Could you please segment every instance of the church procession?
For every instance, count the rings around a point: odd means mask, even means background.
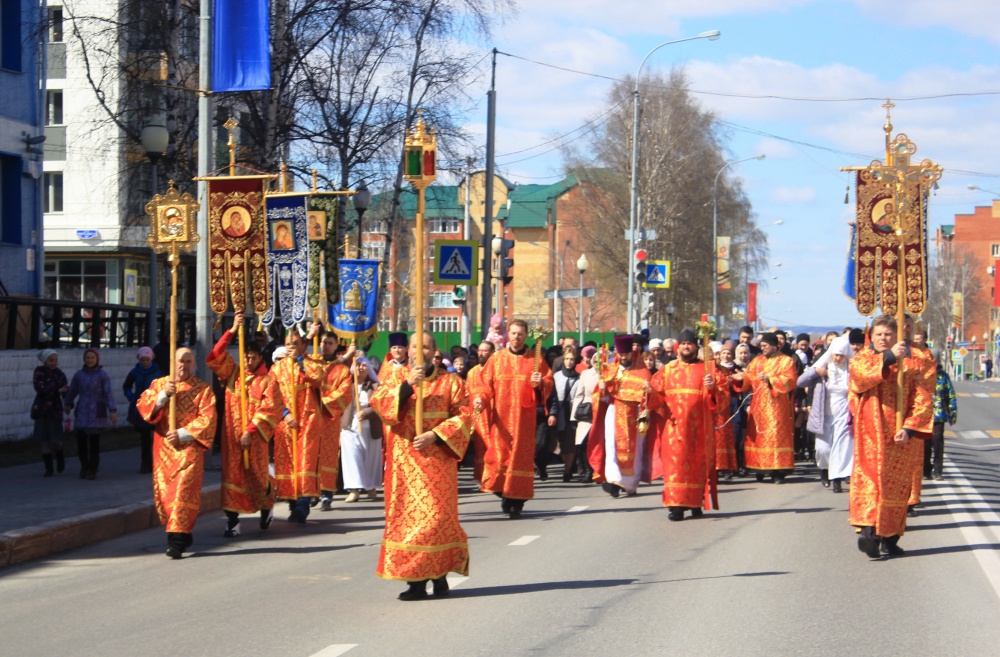
[[[408,601],[449,596],[448,573],[469,576],[470,553],[459,513],[459,467],[471,466],[481,493],[497,496],[500,519],[520,520],[553,461],[563,464],[562,481],[595,484],[613,498],[626,499],[643,493],[641,486],[662,480],[663,519],[678,523],[725,507],[724,483],[744,476],[781,485],[805,459],[815,464],[823,486],[845,495],[859,550],[872,560],[904,555],[899,542],[919,503],[923,477],[941,477],[940,450],[929,446],[947,420],[948,387],[911,314],[919,316],[927,299],[922,267],[904,268],[923,259],[924,205],[942,169],[928,160],[911,166],[912,144],[904,134],[893,137],[887,101],[885,131],[886,159],[856,170],[858,203],[853,272],[858,308],[884,311],[868,325],[813,337],[744,326],[735,341],[722,334],[709,314],[664,341],[641,331],[616,335],[612,344],[579,343],[571,337],[543,349],[549,331],[516,318],[494,315],[480,345],[445,362],[422,313],[430,274],[422,256],[415,263],[416,332],[391,332],[384,361],[366,353],[376,335],[382,262],[352,257],[350,242],[339,241],[338,206],[357,191],[288,190],[286,176],[241,171],[232,142],[236,121],[229,119],[229,165],[207,176],[210,301],[220,323],[231,307],[235,316],[205,360],[224,392],[223,412],[217,414],[211,385],[195,376],[194,351],[176,346],[176,299],[171,299],[170,375],[154,380],[136,401],[136,411],[154,430],[152,469],[156,508],[167,535],[166,556],[179,561],[193,545],[203,480],[204,450],[211,448],[217,422],[221,425],[223,537],[237,540],[249,515],[264,533],[274,523],[276,506],[287,504],[288,522],[305,525],[314,507],[330,512],[339,490],[349,503],[384,492],[385,527],[376,565],[377,576],[409,583],[398,599]],[[168,255],[175,278],[178,253],[198,245],[197,202],[171,186],[148,203],[151,247]],[[417,254],[424,254],[424,193],[436,178],[436,136],[420,117],[406,137],[406,177],[418,193]],[[285,345],[271,350],[246,337],[254,320],[258,331],[280,321]],[[874,244],[887,266],[876,290],[867,251]],[[466,269],[456,254],[442,261],[442,272]]]

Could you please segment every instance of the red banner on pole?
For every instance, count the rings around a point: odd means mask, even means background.
[[[747,321],[752,323],[757,321],[757,291],[758,283],[747,283]]]
[[[995,260],[993,274],[993,289],[994,293],[993,298],[993,307],[1000,307],[1000,260]]]

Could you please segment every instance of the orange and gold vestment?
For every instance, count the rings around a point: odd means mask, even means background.
[[[665,419],[657,439],[664,484],[663,505],[667,507],[704,508],[718,508],[714,485],[716,481],[714,417],[718,406],[727,397],[721,386],[725,385],[725,377],[719,373],[715,373],[716,386],[711,391],[705,387],[706,366],[701,360],[689,363],[679,358],[665,364],[652,378],[651,385],[663,402],[660,413]],[[659,474],[654,470],[654,478]]]
[[[451,571],[467,576],[469,559],[467,536],[459,524],[458,511],[458,465],[468,446],[472,422],[465,383],[457,375],[436,370],[423,384],[423,431],[433,430],[439,440],[423,450],[416,450],[411,443],[416,436],[416,393],[401,403],[405,390],[411,390],[407,382],[410,367],[395,367],[387,380],[383,380],[370,399],[371,406],[385,423],[387,460],[384,479],[386,523],[377,569],[377,575],[385,579],[416,581],[441,578]]]
[[[157,378],[135,403],[141,417],[154,426],[153,458],[153,486],[155,506],[161,523],[165,525],[168,533],[192,533],[200,508],[202,484],[204,471],[203,450],[210,449],[214,439],[216,420],[215,398],[210,386],[192,375],[188,380],[176,382],[176,428],[185,430],[192,440],[183,440],[177,448],[166,442],[165,437],[169,430],[169,399],[159,408],[157,404],[159,395],[166,387],[170,377]]]
[[[222,480],[221,497],[223,510],[241,513],[252,513],[273,507],[276,489],[269,473],[268,445],[281,418],[283,408],[277,384],[268,374],[266,366],[262,362],[257,372],[247,373],[245,382],[250,423],[248,428],[242,420],[238,365],[226,350],[234,334],[226,330],[205,362],[217,376],[225,389],[225,414],[221,445]],[[247,430],[252,436],[245,463],[240,438]]]
[[[353,378],[350,371],[350,366],[335,360],[324,363],[326,367],[320,390],[321,404],[316,419],[316,429],[318,433],[320,445],[319,464],[319,486],[322,491],[336,491],[339,468],[341,420],[345,409],[353,400]]]
[[[490,434],[489,422],[490,412],[489,408],[484,406],[481,412],[475,417],[472,432],[472,443],[474,450],[474,479],[482,483],[486,450],[486,442]],[[477,364],[468,371],[466,378],[467,388],[471,390],[481,387],[482,366]]]
[[[923,384],[933,403],[933,396],[935,391],[937,374],[936,363],[929,349],[910,346],[911,356],[905,359],[904,370],[917,369],[923,373]],[[919,504],[922,488],[924,461],[924,450],[930,446],[925,441],[913,452],[912,473],[912,486],[908,506]],[[932,421],[924,433],[930,434],[932,430]]]
[[[722,472],[735,472],[739,469],[735,443],[734,425],[731,420],[730,401],[734,392],[739,390],[740,385],[731,380],[735,370],[719,366],[715,370],[718,386],[718,405],[714,413],[715,439],[715,470]]]
[[[320,391],[326,371],[325,362],[306,357],[300,361],[289,357],[281,360],[272,367],[270,374],[277,382],[284,407],[284,421],[279,423],[274,436],[274,465],[277,499],[296,500],[302,497],[319,497],[321,492],[319,483],[320,453],[322,436]],[[300,424],[296,433],[287,424],[287,419],[294,419]]]
[[[535,352],[526,348],[521,354],[515,354],[508,348],[496,352],[482,368],[482,374],[477,381],[471,382],[470,396],[482,398],[484,411],[489,411],[489,437],[486,441],[482,490],[501,494],[504,498],[526,500],[533,498],[535,438],[538,406],[547,400],[553,389],[552,372],[543,358],[538,358],[538,370],[542,377],[539,387],[533,388],[530,381],[536,362]]]
[[[605,382],[605,391],[602,395],[610,401],[603,401],[599,384],[594,390],[592,404],[596,411],[587,444],[588,461],[594,472],[593,479],[602,484],[606,479],[606,439],[605,418],[609,408],[613,407],[615,434],[614,438],[616,462],[623,477],[635,476],[637,463],[642,455],[637,454],[638,436],[637,424],[644,400],[649,408],[654,409],[660,405],[656,399],[646,399],[645,386],[652,378],[652,374],[639,359],[629,368],[624,368],[616,361],[603,366],[600,377]]]
[[[923,439],[930,438],[933,416],[933,398],[926,386],[922,365],[907,370],[908,363],[918,364],[911,358],[905,359],[903,372],[904,414],[903,428],[910,430],[911,439],[904,444],[897,444],[894,440],[896,429],[897,363],[884,367],[884,356],[868,346],[849,360],[849,387],[851,395],[857,398],[854,408],[854,458],[850,489],[850,523],[856,527],[873,526],[878,537],[901,535],[905,532],[907,504],[912,492],[914,463],[923,457]]]
[[[745,369],[741,392],[752,391],[753,395],[748,413],[746,434],[744,447],[746,468],[759,471],[794,470],[794,446],[793,405],[790,393],[797,387],[796,365],[791,357],[779,352],[769,357],[761,355],[754,358]],[[758,379],[761,373],[765,373],[769,380],[765,382]]]

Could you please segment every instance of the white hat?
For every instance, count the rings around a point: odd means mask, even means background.
[[[656,338],[649,340],[648,345],[650,349],[661,348],[663,347],[663,340]]]

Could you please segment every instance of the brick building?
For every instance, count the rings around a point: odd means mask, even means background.
[[[976,206],[972,214],[957,214],[954,218],[954,224],[942,225],[938,230],[936,236],[939,248],[962,249],[975,261],[975,269],[986,277],[987,268],[995,265],[1000,258],[1000,200],[994,200],[991,206]],[[989,277],[989,286],[966,286],[964,316],[966,341],[976,335],[976,341],[981,341],[986,332],[994,333],[1000,319],[1000,309],[993,306],[994,277]]]

